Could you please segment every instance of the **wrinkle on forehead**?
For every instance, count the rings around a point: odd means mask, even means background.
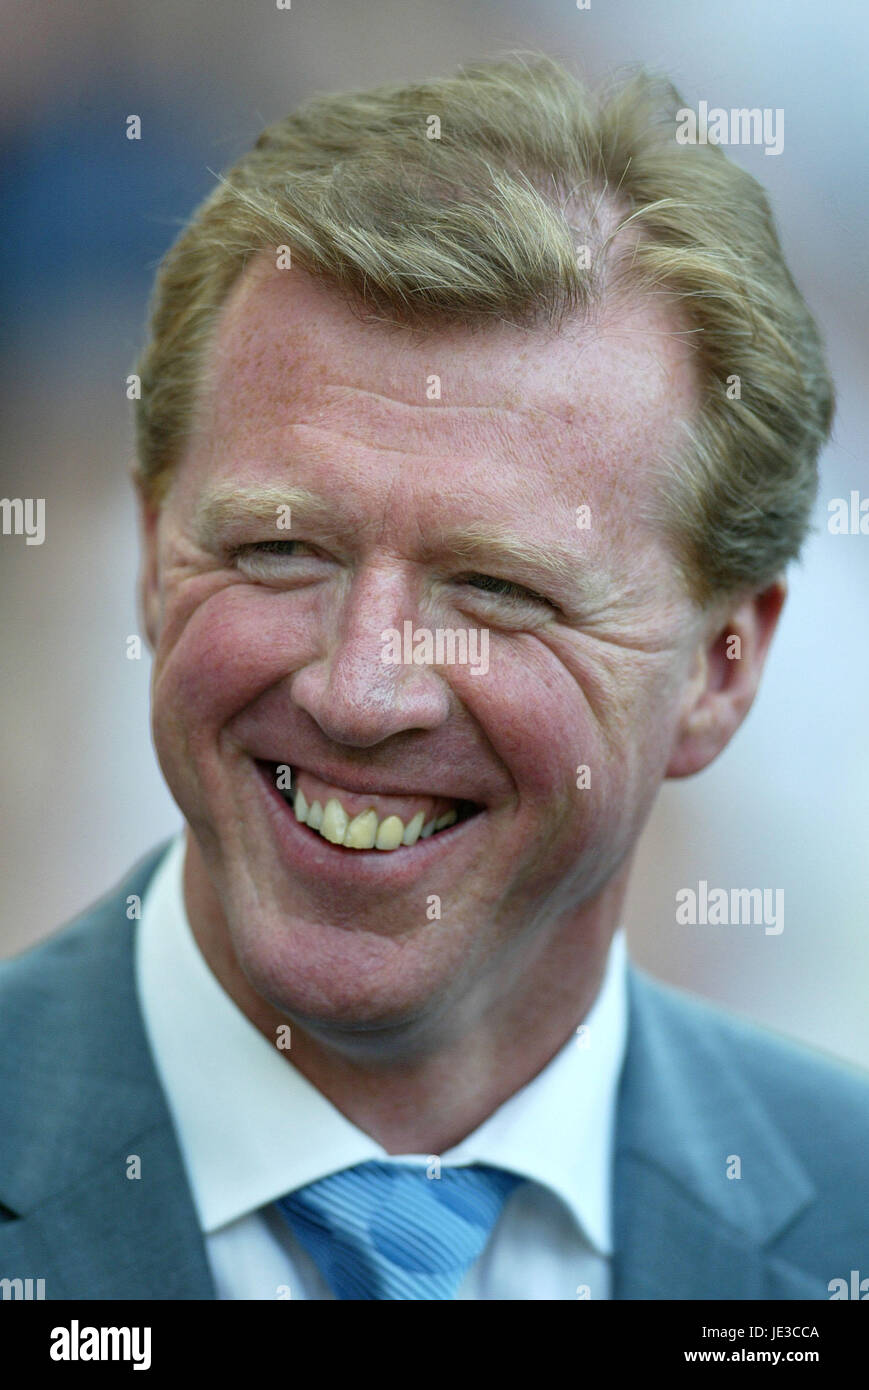
[[[289,407],[300,397],[335,392],[334,407],[342,390],[380,401],[384,410],[429,416],[434,411],[501,411],[553,418],[571,426],[585,409],[588,387],[602,385],[595,357],[603,343],[616,341],[629,357],[633,374],[664,381],[673,411],[689,406],[697,396],[690,367],[693,354],[692,336],[669,303],[615,301],[602,317],[570,320],[558,331],[525,329],[498,321],[483,328],[439,325],[427,333],[360,319],[336,290],[303,270],[276,271],[269,261],[253,263],[231,294],[217,328],[210,365],[213,405],[237,395],[253,402],[280,380],[282,397]],[[428,376],[441,375],[443,395],[436,403],[424,395]],[[627,383],[614,381],[609,384],[622,390]]]

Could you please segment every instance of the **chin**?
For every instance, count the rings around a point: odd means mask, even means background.
[[[399,1031],[413,1032],[426,1026],[450,991],[450,982],[461,976],[460,962],[433,959],[428,943],[413,943],[408,932],[390,937],[357,925],[351,929],[283,917],[257,923],[248,918],[244,929],[232,934],[238,962],[251,988],[277,1012],[297,1022],[305,1030],[336,1043],[364,1043],[366,1035]]]

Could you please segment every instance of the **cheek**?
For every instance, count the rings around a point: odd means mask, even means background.
[[[563,832],[566,839],[592,846],[604,844],[621,826],[626,832],[644,818],[662,778],[673,717],[668,659],[601,647],[600,643],[558,648],[524,637],[493,656],[488,676],[465,680],[462,695],[496,753],[510,771],[524,812],[549,818],[554,838]]]
[[[170,648],[156,651],[153,700],[155,727],[168,722],[183,731],[187,743],[212,740],[223,725],[270,686],[312,657],[312,633],[316,631],[305,603],[282,603],[281,596],[242,584],[225,587],[199,604],[179,629]]]
[[[551,855],[560,839],[574,844],[577,828],[586,837],[589,824],[596,824],[590,803],[602,794],[604,783],[600,776],[593,779],[591,790],[577,788],[577,769],[584,764],[600,767],[602,739],[581,684],[557,656],[536,638],[493,638],[489,672],[476,678],[465,673],[453,676],[453,686],[512,782],[520,826],[524,826],[526,851],[534,858]]]

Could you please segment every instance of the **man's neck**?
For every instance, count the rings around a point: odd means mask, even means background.
[[[292,1048],[285,1058],[349,1120],[391,1154],[441,1154],[461,1141],[546,1066],[588,1015],[600,991],[627,884],[627,865],[598,897],[548,937],[544,932],[535,958],[525,964],[519,983],[499,995],[491,990],[486,1001],[466,996],[429,1026],[352,1033],[289,1018],[257,993],[239,966],[216,897],[207,912],[185,873],[185,897],[191,928],[204,959],[224,990],[272,1045],[282,1025],[292,1024]]]

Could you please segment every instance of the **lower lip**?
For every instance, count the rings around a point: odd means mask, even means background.
[[[313,880],[351,887],[388,887],[390,891],[411,883],[423,873],[429,871],[443,858],[459,849],[462,843],[473,838],[473,827],[482,819],[483,811],[414,844],[390,851],[355,850],[333,845],[319,834],[299,822],[291,805],[275,787],[269,773],[257,766],[257,779],[263,790],[269,815],[283,857],[296,872]]]

